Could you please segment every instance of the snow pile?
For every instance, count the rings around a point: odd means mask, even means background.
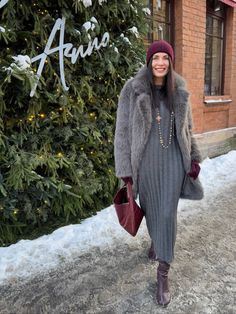
[[[124,42],[130,45],[131,45],[131,43],[129,39],[127,38],[129,37],[127,37],[122,33],[120,36]]]
[[[30,67],[31,65],[31,60],[29,56],[27,55],[17,55],[15,58],[14,56],[12,57],[14,60],[16,65],[22,70],[24,70]]]
[[[14,62],[9,65],[11,66],[7,67],[3,67],[4,70],[9,72],[10,73],[14,72],[18,73],[19,72],[26,73],[27,71],[32,74],[34,75],[34,73],[31,69],[31,60],[29,56],[27,55],[18,55],[16,56],[12,56],[12,57],[14,60]]]
[[[142,11],[147,15],[151,15],[151,10],[147,7],[148,8],[143,8]]]
[[[89,20],[91,21],[88,21],[81,26],[84,27],[87,32],[91,29],[93,31],[95,29],[96,25],[98,22],[96,18],[94,17],[93,17]]]
[[[135,38],[139,38],[140,37],[137,27],[133,26],[133,27],[129,29],[127,29],[137,37]]]
[[[82,2],[85,8],[90,7],[88,6],[92,6],[92,0],[77,0],[78,2]],[[98,0],[100,6],[101,5],[103,4],[103,2],[107,2],[107,0]]]
[[[87,219],[78,225],[69,225],[58,229],[51,234],[43,236],[35,240],[22,240],[17,243],[5,248],[0,248],[0,283],[6,281],[12,282],[20,278],[25,278],[50,269],[55,268],[61,265],[66,261],[73,261],[74,257],[78,257],[87,252],[94,247],[99,247],[101,250],[111,248],[118,242],[136,244],[142,240],[142,236],[147,233],[144,219],[142,223],[141,227],[135,239],[122,229],[118,222],[115,211],[112,205],[100,211],[96,216]],[[212,190],[216,194],[217,190],[221,190],[225,187],[236,183],[236,151],[232,151],[227,154],[213,159],[206,158],[201,166],[200,178],[203,184],[205,193],[205,199],[198,201],[180,200],[179,207],[180,215],[189,215],[199,210],[199,205],[207,207],[207,202],[210,202]]]

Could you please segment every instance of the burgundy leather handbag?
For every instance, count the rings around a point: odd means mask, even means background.
[[[138,205],[133,197],[132,186],[130,182],[128,182],[128,183],[118,190],[113,200],[114,205],[118,218],[120,224],[127,232],[133,236],[135,236],[136,235],[144,215],[143,211]]]

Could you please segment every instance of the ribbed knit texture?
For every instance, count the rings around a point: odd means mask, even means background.
[[[168,149],[164,149],[161,145],[158,130],[158,125],[156,119],[157,113],[155,108],[153,108],[153,121],[149,137],[139,171],[139,194],[140,204],[145,213],[148,231],[153,243],[155,252],[159,259],[171,263],[174,257],[174,250],[177,228],[177,208],[184,177],[184,171],[181,153],[179,147],[176,136],[172,137],[172,142]],[[167,145],[168,141],[170,122],[170,114],[163,101],[160,101],[161,126],[164,142]],[[154,99],[160,99],[160,90],[155,87],[155,95]]]

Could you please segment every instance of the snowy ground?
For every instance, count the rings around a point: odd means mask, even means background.
[[[10,282],[12,283],[17,280],[22,278],[26,279],[48,270],[62,266],[65,262],[69,262],[88,252],[92,248],[98,247],[102,250],[106,250],[118,243],[129,244],[134,241],[132,237],[125,232],[118,224],[116,214],[113,206],[104,209],[95,216],[87,219],[79,225],[71,225],[64,227],[58,229],[49,235],[43,236],[35,240],[23,240],[8,247],[0,248],[0,284]],[[200,176],[205,192],[205,198],[198,203],[204,208],[204,202],[215,202],[211,197],[211,193],[216,194],[217,191],[221,191],[226,186],[233,185],[236,181],[236,151],[234,150],[225,155],[212,159],[205,159],[201,166],[202,170]],[[197,202],[193,201],[181,200],[179,205],[180,219],[189,216],[198,210]],[[143,220],[141,227],[135,241],[142,241],[142,234],[146,234],[146,230],[145,221]]]

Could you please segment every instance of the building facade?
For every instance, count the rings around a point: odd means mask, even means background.
[[[148,3],[151,13],[149,20],[149,31],[146,42],[146,45],[154,40],[160,39],[164,39],[168,41],[173,45],[175,52],[175,70],[185,78],[191,94],[191,101],[194,125],[194,133],[199,142],[204,156],[212,157],[226,152],[233,148],[236,149],[236,0],[151,0]]]

